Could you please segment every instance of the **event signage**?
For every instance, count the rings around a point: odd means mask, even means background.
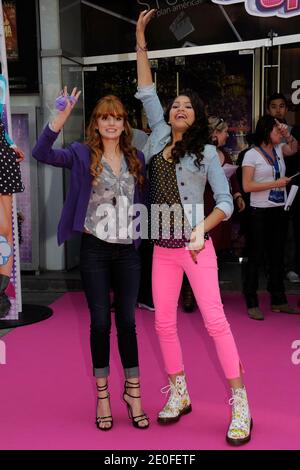
[[[240,3],[244,1],[246,10],[250,15],[256,16],[267,17],[276,16],[282,18],[288,18],[294,16],[300,15],[300,0],[212,0],[213,3],[221,5],[229,5],[237,3]]]

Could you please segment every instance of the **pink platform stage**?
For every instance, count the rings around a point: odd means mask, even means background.
[[[110,432],[100,432],[95,425],[96,390],[91,371],[89,344],[89,321],[87,307],[82,293],[71,293],[65,295],[53,304],[54,315],[48,320],[32,325],[18,328],[3,338],[6,348],[6,365],[0,365],[1,387],[0,416],[0,449],[14,450],[62,449],[127,450],[137,449],[162,450],[192,450],[233,449],[225,443],[225,434],[229,421],[228,390],[214,350],[214,346],[204,327],[198,311],[191,314],[179,312],[179,330],[183,348],[189,387],[192,400],[193,412],[182,418],[180,422],[166,427],[156,423],[156,414],[166,399],[159,390],[167,384],[162,364],[158,342],[155,334],[153,313],[143,310],[137,310],[137,325],[139,336],[141,376],[144,408],[151,418],[151,427],[144,431],[134,429],[127,417],[127,412],[121,398],[123,379],[117,348],[115,328],[112,332],[110,391],[114,426]],[[261,306],[266,313],[265,321],[248,320],[242,297],[236,293],[225,293],[224,297],[225,309],[237,342],[246,372],[245,376],[254,422],[252,441],[243,449],[299,449],[300,441],[299,427],[300,407],[300,365],[292,363],[292,343],[300,338],[300,316],[269,312],[267,295],[261,295]],[[300,296],[290,296],[291,303],[295,305]]]

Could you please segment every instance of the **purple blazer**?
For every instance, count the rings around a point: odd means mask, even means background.
[[[84,224],[92,187],[92,177],[90,173],[90,150],[88,146],[79,142],[75,142],[66,148],[62,149],[53,149],[52,147],[59,133],[54,132],[47,125],[40,136],[32,152],[32,156],[39,162],[49,164],[56,167],[67,168],[71,170],[70,186],[66,197],[58,227],[57,236],[59,245],[71,238],[71,236],[84,230]],[[146,196],[147,190],[147,184],[144,154],[138,151],[138,157],[142,164],[142,172],[145,178],[145,185],[143,190],[135,183],[134,204],[147,204]],[[141,240],[138,239],[134,241],[135,248],[139,247]]]

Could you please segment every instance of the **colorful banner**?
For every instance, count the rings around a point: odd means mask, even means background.
[[[276,16],[282,18],[289,18],[300,14],[300,0],[212,0],[213,3],[221,5],[229,5],[237,3],[245,2],[245,8],[247,12],[251,15],[256,16],[267,17]]]
[[[19,56],[18,49],[17,30],[16,13],[16,2],[12,0],[13,1],[3,1],[3,17],[6,46],[7,60],[18,60]]]
[[[6,49],[3,16],[2,3],[0,0],[0,56],[1,64],[0,87],[0,193],[0,318],[10,320],[18,319],[19,313],[22,309],[20,274],[18,229],[15,195],[11,195],[10,191],[15,185],[15,171],[19,169],[16,165],[16,157],[12,150],[11,131],[10,104],[8,82]]]
[[[32,228],[32,211],[33,205],[31,197],[31,190],[32,184],[31,180],[30,167],[31,163],[30,158],[31,153],[30,148],[29,125],[29,116],[25,113],[19,113],[15,114],[12,111],[11,120],[12,118],[13,136],[13,140],[18,147],[21,148],[25,155],[25,159],[22,163],[22,180],[25,187],[25,191],[16,195],[17,217],[18,223],[19,245],[19,253],[21,266],[22,270],[24,265],[30,266],[33,262],[33,246],[34,238]]]

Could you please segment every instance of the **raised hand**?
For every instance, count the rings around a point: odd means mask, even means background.
[[[156,12],[155,8],[150,10],[145,10],[140,13],[137,23],[136,30],[136,41],[137,63],[138,86],[143,87],[152,85],[153,81],[152,76],[150,65],[148,58],[145,36],[145,30],[148,24]]]
[[[145,31],[148,24],[154,16],[156,12],[155,8],[150,10],[145,10],[140,13],[137,23],[136,28],[136,33],[138,44],[139,40],[143,40],[144,38]],[[145,44],[140,44],[140,46],[145,46]]]
[[[70,115],[78,100],[81,93],[81,91],[77,91],[77,87],[73,88],[71,95],[68,95],[68,91],[66,85],[61,94],[56,100],[56,106],[58,110],[57,114],[51,123],[51,127],[55,132],[59,132],[62,128]]]
[[[285,124],[280,122],[275,118],[275,120],[277,127],[283,138],[288,138],[290,135],[288,128],[289,127]]]

